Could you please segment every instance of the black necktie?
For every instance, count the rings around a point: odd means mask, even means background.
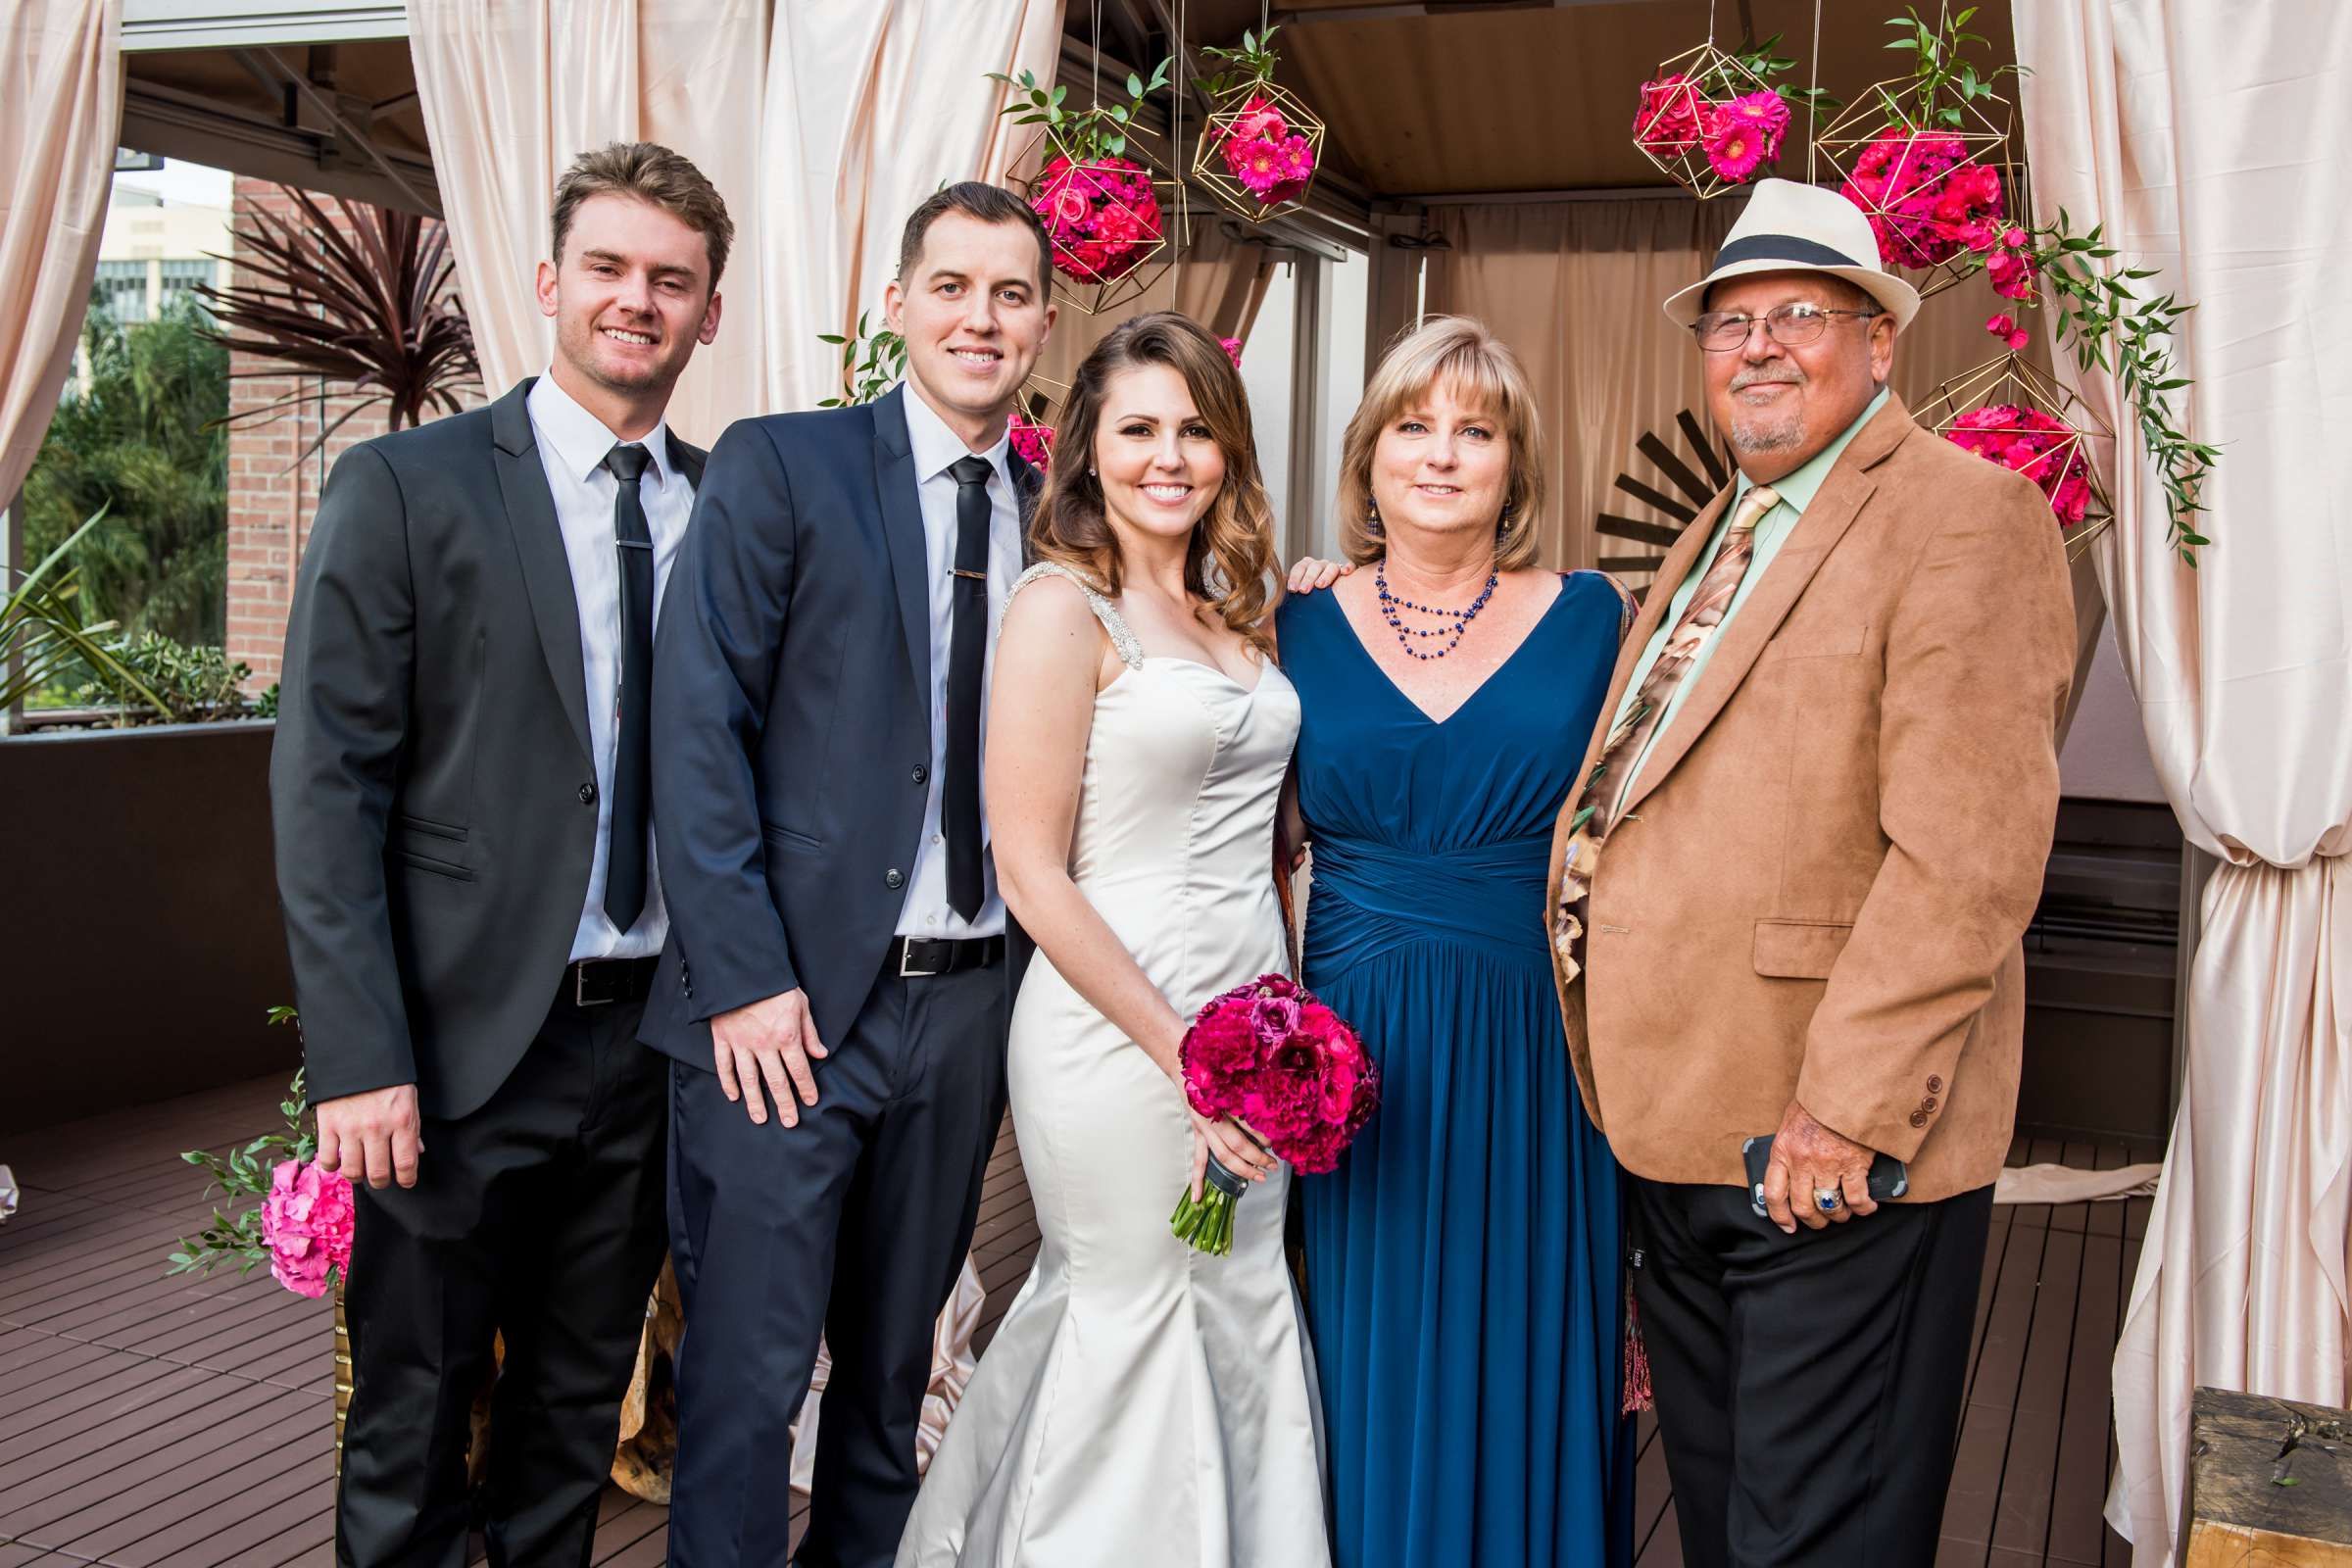
[[[626,933],[645,907],[648,880],[650,795],[650,704],[655,570],[653,546],[642,503],[640,482],[651,457],[643,444],[615,444],[604,462],[617,481],[613,524],[619,570],[621,630],[605,909],[614,928]]]
[[[957,527],[952,583],[953,625],[946,703],[946,748],[942,797],[949,904],[966,921],[976,918],[984,900],[980,801],[980,719],[987,605],[988,539],[992,509],[986,486],[994,466],[984,458],[966,455],[947,470],[958,485],[956,509]]]

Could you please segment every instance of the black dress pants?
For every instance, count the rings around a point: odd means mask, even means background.
[[[1639,1262],[1633,1276],[1686,1562],[1692,1568],[1928,1568],[1933,1563],[1954,1450],[1992,1193],[1988,1186],[1936,1202],[1882,1204],[1875,1214],[1789,1237],[1753,1213],[1744,1188],[1663,1184],[1630,1178]]]
[[[588,1565],[599,1496],[610,1470],[624,1395],[664,1245],[663,1181],[666,1129],[662,1059],[635,1042],[641,1003],[581,1006],[560,998],[513,1073],[483,1107],[460,1119],[425,1119],[416,1187],[358,1188],[354,1253],[346,1298],[355,1375],[337,1500],[337,1558],[344,1568],[463,1568],[469,1522],[466,1465],[472,1399],[491,1372],[494,1335],[504,1334],[505,1355],[493,1396],[486,1479],[478,1503],[493,1565]]]
[[[686,1321],[676,1366],[679,1429],[668,1541],[672,1568],[783,1568],[789,1557],[791,1428],[809,1385],[820,1333],[833,1356],[819,1425],[808,1530],[796,1560],[804,1568],[888,1568],[917,1493],[916,1440],[937,1317],[952,1292],[974,1230],[983,1178],[1005,1103],[1005,976],[1002,962],[954,974],[917,978],[883,977],[847,1033],[814,1067],[818,1103],[803,1107],[798,1126],[752,1123],[743,1104],[726,1100],[714,1072],[677,1062],[671,1068],[671,1252]]]

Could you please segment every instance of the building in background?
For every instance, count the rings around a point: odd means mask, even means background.
[[[172,298],[189,293],[198,284],[216,284],[226,275],[227,266],[218,259],[230,251],[230,212],[226,207],[173,200],[118,180],[112,191],[94,282],[95,304],[121,324],[156,319]]]

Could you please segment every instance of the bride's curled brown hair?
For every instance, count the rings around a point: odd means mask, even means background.
[[[1116,597],[1122,590],[1120,558],[1099,480],[1091,471],[1107,385],[1122,371],[1143,366],[1167,366],[1183,377],[1197,410],[1222,454],[1225,470],[1219,493],[1194,528],[1184,567],[1187,591],[1209,604],[1226,625],[1264,654],[1271,650],[1264,623],[1271,597],[1274,523],[1259,469],[1247,400],[1238,372],[1217,339],[1187,316],[1163,310],[1123,321],[1097,345],[1078,368],[1055,430],[1050,470],[1032,517],[1028,536],[1034,560],[1071,566]]]

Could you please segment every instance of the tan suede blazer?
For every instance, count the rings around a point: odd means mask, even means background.
[[[2011,1140],[2024,1022],[2022,933],[2038,899],[2058,802],[2056,734],[2074,665],[2073,603],[2057,524],[2034,485],[1924,431],[1892,398],[1845,449],[1652,750],[1598,858],[1585,974],[1559,993],[1584,1102],[1626,1168],[1659,1182],[1743,1185],[1741,1140],[1776,1130],[1791,1097],[1836,1132],[1909,1162],[1912,1200],[1941,1199],[1993,1181]],[[1625,645],[1585,766],[1589,769],[1641,654],[1730,498],[1725,491],[1680,538]],[[1555,830],[1547,918],[1555,906],[1573,796]]]

